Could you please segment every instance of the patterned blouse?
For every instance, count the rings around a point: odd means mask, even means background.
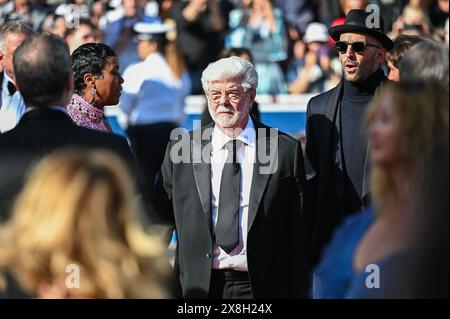
[[[67,107],[67,111],[72,120],[76,125],[103,132],[110,132],[109,128],[105,125],[103,113],[103,110],[97,108],[93,106],[80,96],[74,93],[73,93],[71,101]]]

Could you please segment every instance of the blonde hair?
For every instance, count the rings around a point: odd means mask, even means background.
[[[405,182],[411,192],[420,193],[416,188],[421,186],[424,179],[423,173],[426,165],[431,156],[434,145],[441,143],[448,143],[449,123],[449,102],[447,93],[442,87],[435,83],[403,83],[386,83],[381,91],[370,105],[366,115],[366,122],[367,126],[373,122],[381,103],[388,101],[393,108],[393,112],[398,120],[398,129],[401,143],[398,147],[399,158],[405,171]],[[385,168],[374,165],[372,169],[371,182],[373,200],[379,211],[383,211],[387,207],[394,203],[399,197],[399,190],[394,187],[392,172]]]
[[[0,266],[10,272],[26,292],[35,296],[41,284],[64,283],[68,275],[65,268],[72,263],[80,267],[80,288],[69,291],[76,297],[103,298],[164,298],[169,296],[165,285],[170,276],[171,267],[165,256],[165,247],[155,234],[151,235],[139,226],[143,223],[140,206],[134,191],[134,184],[124,163],[115,155],[106,151],[65,150],[50,155],[39,163],[32,172],[27,183],[16,201],[11,220],[0,229]]]

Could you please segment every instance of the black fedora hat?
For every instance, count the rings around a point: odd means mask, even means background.
[[[329,34],[335,41],[339,41],[339,38],[342,33],[361,33],[370,35],[376,38],[382,43],[383,47],[390,51],[393,46],[393,42],[390,38],[385,35],[384,28],[384,23],[383,19],[379,16],[379,21],[378,28],[367,24],[373,22],[371,15],[372,13],[365,10],[358,9],[354,9],[349,11],[344,24],[329,28]]]

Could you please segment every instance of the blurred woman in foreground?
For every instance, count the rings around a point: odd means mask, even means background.
[[[12,219],[0,229],[0,269],[3,275],[0,279],[0,290],[6,291],[6,297],[18,297],[7,293],[18,287],[28,296],[34,297],[67,298],[165,298],[170,296],[167,287],[171,267],[166,258],[164,246],[155,235],[150,235],[142,229],[143,222],[139,203],[133,194],[133,183],[124,164],[114,155],[105,151],[84,151],[68,150],[52,154],[40,162],[32,172],[26,185],[16,202]]]
[[[324,251],[321,261],[315,270],[315,280],[313,294],[314,298],[414,298],[425,292],[414,291],[408,282],[417,278],[409,270],[418,263],[415,258],[421,254],[417,252],[418,243],[429,240],[423,236],[425,221],[438,211],[422,209],[431,204],[426,202],[428,196],[424,196],[427,185],[434,185],[425,181],[429,165],[436,162],[436,149],[448,144],[449,125],[449,100],[445,89],[435,83],[392,83],[385,86],[368,109],[367,118],[372,164],[372,191],[374,208],[349,217],[335,233],[332,241]]]

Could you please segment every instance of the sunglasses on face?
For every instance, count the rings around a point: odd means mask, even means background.
[[[381,49],[382,47],[372,44],[361,41],[350,43],[343,41],[336,41],[335,46],[338,52],[343,53],[347,52],[348,47],[349,45],[351,46],[353,51],[357,53],[362,53],[366,48],[368,46],[376,47]]]

